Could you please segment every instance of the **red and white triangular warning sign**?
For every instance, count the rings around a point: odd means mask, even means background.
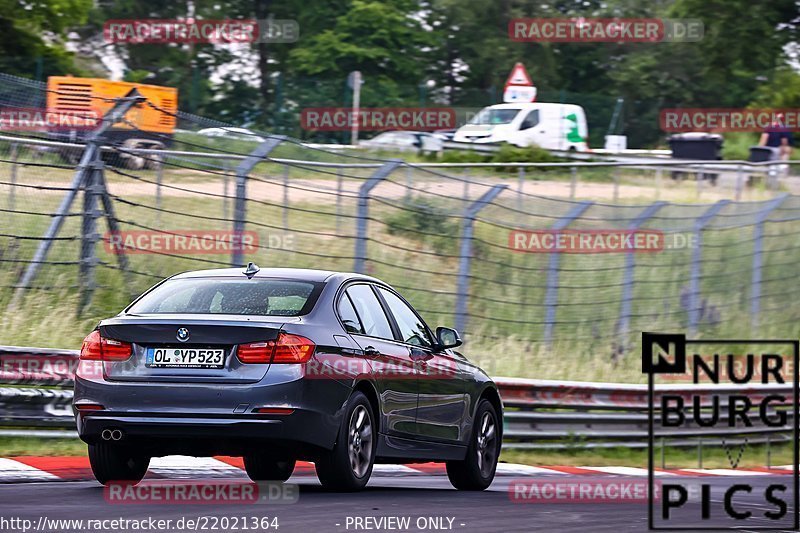
[[[523,64],[518,62],[514,66],[509,77],[506,82],[506,87],[511,86],[533,86],[531,79],[526,70]]]

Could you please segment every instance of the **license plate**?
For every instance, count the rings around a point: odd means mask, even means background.
[[[148,348],[146,351],[146,367],[157,368],[222,368],[224,363],[224,349],[188,348]]]

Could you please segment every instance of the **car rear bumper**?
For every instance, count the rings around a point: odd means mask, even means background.
[[[117,382],[76,378],[74,402],[78,404],[88,402],[101,405],[103,410],[75,412],[79,438],[90,444],[103,441],[103,430],[119,430],[117,443],[148,450],[153,455],[180,453],[201,455],[205,453],[240,455],[248,449],[265,449],[277,447],[305,449],[332,449],[339,428],[342,408],[349,396],[350,388],[335,380],[316,380],[294,379],[245,385],[215,384],[145,383]],[[261,414],[253,411],[263,407],[291,410],[288,414]]]

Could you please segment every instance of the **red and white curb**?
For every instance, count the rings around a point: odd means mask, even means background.
[[[10,458],[0,458],[0,483],[42,482],[51,481],[81,481],[94,479],[86,456],[44,457],[23,456]],[[168,456],[151,459],[147,477],[151,479],[188,479],[211,478],[246,479],[241,457],[206,457]],[[497,468],[497,475],[518,477],[607,475],[633,477],[647,477],[647,468],[613,466],[595,467],[552,466],[541,467],[517,464],[500,463]],[[749,476],[788,475],[792,473],[792,465],[775,467],[771,469],[761,468],[739,469],[692,469],[658,470],[655,474],[660,477],[675,476]],[[374,466],[373,477],[397,477],[446,475],[444,463],[422,463],[407,465],[380,464]],[[294,477],[315,476],[314,466],[311,462],[299,461],[295,469]]]

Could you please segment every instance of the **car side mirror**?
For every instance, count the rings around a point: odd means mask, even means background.
[[[455,329],[446,327],[437,327],[436,332],[437,343],[441,349],[452,348],[457,347],[463,344],[463,342],[458,333]]]

